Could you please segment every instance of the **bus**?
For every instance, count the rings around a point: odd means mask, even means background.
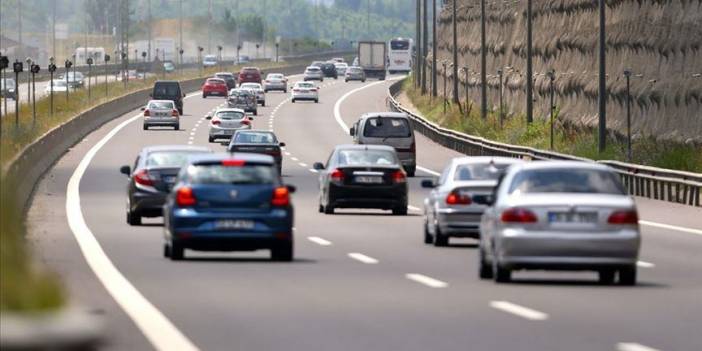
[[[389,41],[388,68],[390,74],[398,72],[411,72],[412,60],[413,40],[406,38],[394,38]]]

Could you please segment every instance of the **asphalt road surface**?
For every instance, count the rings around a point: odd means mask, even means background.
[[[437,174],[455,153],[418,136],[418,177],[410,179],[410,216],[400,217],[381,211],[340,210],[335,216],[317,213],[317,174],[311,169],[314,162],[325,160],[334,145],[352,142],[342,125],[350,125],[361,113],[386,110],[385,99],[390,81],[361,83],[325,80],[320,93],[320,103],[290,102],[287,94],[271,92],[254,123],[255,129],[272,129],[287,146],[283,163],[285,182],[298,186],[293,198],[295,207],[295,262],[287,263],[269,262],[267,250],[251,253],[198,253],[186,250],[187,261],[172,262],[162,257],[162,219],[146,219],[144,226],[132,227],[125,223],[125,177],[119,173],[119,166],[133,163],[135,155],[144,145],[177,144],[208,145],[220,151],[225,147],[207,142],[208,123],[203,117],[225,101],[219,98],[202,99],[197,92],[186,99],[180,130],[143,130],[136,110],[102,127],[68,152],[40,184],[30,211],[31,239],[39,259],[62,276],[75,306],[106,317],[108,338],[105,350],[193,349],[210,350],[612,350],[631,351],[662,350],[702,350],[702,210],[648,199],[638,201],[643,241],[637,287],[599,286],[595,273],[516,272],[513,283],[500,285],[478,279],[476,241],[452,241],[452,247],[438,248],[422,244],[421,203],[428,191],[420,188],[420,180]]]

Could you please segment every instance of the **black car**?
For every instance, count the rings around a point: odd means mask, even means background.
[[[338,74],[335,66],[334,63],[324,63],[320,67],[324,75],[324,77],[330,77],[336,79],[338,78]]]
[[[236,78],[234,74],[232,73],[224,72],[220,72],[215,74],[215,78],[219,78],[224,80],[227,86],[227,90],[230,90],[236,88]]]
[[[278,172],[281,173],[282,165],[281,147],[285,147],[285,143],[279,142],[276,136],[273,132],[260,130],[241,130],[236,132],[231,139],[228,148],[228,152],[234,152],[253,153],[269,155],[273,157],[278,168]]]
[[[179,113],[179,114],[183,115],[183,99],[185,95],[182,91],[179,81],[156,81],[153,90],[150,96],[155,100],[173,100]]]
[[[173,186],[181,167],[188,162],[189,157],[193,155],[211,153],[210,149],[203,147],[173,145],[169,146],[153,146],[142,149],[134,163],[133,169],[126,165],[121,167],[120,172],[129,177],[127,189],[128,198],[126,216],[128,225],[140,225],[143,217],[157,217],[162,215],[162,207],[168,194]]]
[[[328,164],[315,163],[314,168],[319,171],[320,192],[319,197],[319,211],[333,215],[335,208],[367,208],[391,210],[394,215],[407,215],[408,193],[407,176],[393,147],[379,145],[340,145],[335,148],[328,160]]]

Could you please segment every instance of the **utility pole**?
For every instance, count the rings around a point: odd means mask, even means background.
[[[457,9],[456,0],[453,0],[452,20],[453,32],[453,99],[454,103],[459,103],[458,80],[458,66],[457,31]]]
[[[528,124],[533,123],[533,82],[532,49],[532,0],[527,0],[527,53],[526,92],[526,119]]]
[[[151,62],[152,40],[152,23],[151,4],[151,0],[147,0],[147,18],[148,16],[147,23],[148,43],[147,45],[148,61]]]
[[[262,0],[263,13],[261,17],[262,17],[262,36],[263,56],[265,59],[266,55],[266,29],[267,31],[266,24],[266,13],[267,11],[266,0]]]
[[[599,105],[598,148],[600,153],[604,152],[606,148],[606,105],[607,99],[606,76],[606,49],[605,8],[605,0],[599,0],[599,95],[598,101]]]
[[[179,0],[179,49],[180,51],[184,50],[183,45],[183,0]],[[183,57],[181,53],[180,55],[180,65],[182,68],[183,62]]]
[[[421,0],[416,0],[416,8],[415,37],[414,44],[415,42],[414,63],[415,69],[414,74],[414,78],[415,88],[418,88],[421,80],[420,71],[421,34]]]
[[[22,27],[22,1],[17,1],[17,5],[18,27],[18,44],[19,42],[18,50],[16,54],[17,59],[22,60],[23,58],[23,52]]]
[[[431,69],[432,73],[431,78],[431,83],[432,91],[431,96],[435,98],[438,94],[437,79],[437,39],[436,32],[437,18],[436,14],[437,10],[437,5],[436,0],[433,0],[432,15],[432,62]]]
[[[208,36],[207,53],[211,55],[211,47],[212,27],[212,0],[208,0]]]
[[[371,0],[367,0],[367,28],[366,28],[369,41],[372,38],[370,28],[370,14],[371,4]]]
[[[57,1],[52,1],[52,53],[52,57],[56,58],[56,10],[57,4],[56,6]]]
[[[428,12],[427,14],[428,6],[428,0],[423,0],[423,50],[421,63],[422,65],[422,81],[421,92],[423,95],[427,93],[427,83],[426,60],[428,52]]]
[[[487,62],[486,55],[486,8],[485,0],[481,0],[481,117],[483,120],[487,119],[487,73],[486,66]]]

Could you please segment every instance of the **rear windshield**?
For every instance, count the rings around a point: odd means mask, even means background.
[[[605,194],[624,195],[625,192],[616,174],[610,171],[581,169],[541,169],[539,170],[529,170],[518,173],[512,181],[509,191],[511,193],[588,193]]]
[[[159,101],[157,102],[150,102],[148,108],[151,109],[172,109],[175,107],[174,106],[173,102],[169,101]]]
[[[314,86],[314,84],[310,83],[300,83],[299,82],[298,87],[303,88],[313,88]]]
[[[236,111],[219,111],[221,112],[217,112],[216,116],[220,119],[225,120],[239,120],[243,118],[244,114],[240,112]]]
[[[224,84],[224,80],[220,79],[209,79],[208,78],[207,83],[212,84]]]
[[[307,71],[312,72],[316,72],[320,71],[320,68],[316,67],[309,67],[308,66]]]
[[[153,152],[148,154],[146,161],[146,167],[156,167],[179,168],[183,166],[188,163],[188,158],[193,155],[202,153],[204,152],[188,151],[165,151],[161,152]]]
[[[270,184],[274,183],[276,174],[271,165],[257,165],[235,166],[211,165],[196,165],[188,168],[187,174],[191,182],[195,184]]]
[[[153,95],[158,96],[179,96],[180,94],[180,89],[177,83],[171,83],[161,84],[157,83],[154,88],[154,90]]]
[[[217,74],[216,77],[217,77],[224,80],[229,80],[233,79],[233,77],[232,75],[224,74]]]
[[[454,176],[454,180],[458,181],[481,180],[497,180],[502,173],[511,165],[509,164],[492,164],[487,163],[483,164],[477,164],[461,165],[457,166],[456,171]]]
[[[255,68],[245,68],[241,71],[244,73],[249,74],[258,74],[259,72],[259,70]]]
[[[269,74],[267,78],[270,79],[283,79],[283,75],[281,74]]]
[[[407,120],[403,118],[397,118],[381,117],[379,118],[369,118],[366,122],[364,129],[364,136],[367,137],[390,138],[402,138],[411,137],[411,130]]]
[[[350,69],[349,67],[349,72],[354,73],[360,73],[362,70],[360,68],[356,67],[351,67]]]
[[[392,41],[391,42],[391,50],[408,50],[410,45],[409,41],[407,40],[394,40]]]
[[[338,156],[338,161],[340,165],[344,166],[367,165],[394,165],[398,164],[397,158],[393,152],[384,150],[340,150]]]
[[[276,138],[272,133],[256,132],[237,132],[234,141],[236,143],[261,144],[273,144],[277,142]]]

